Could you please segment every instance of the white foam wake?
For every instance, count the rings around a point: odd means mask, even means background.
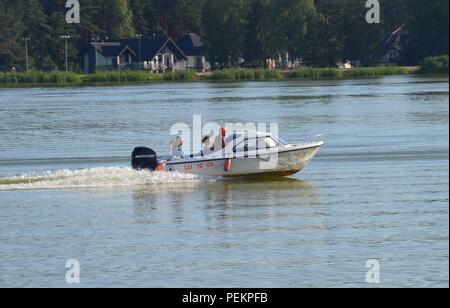
[[[11,190],[59,189],[64,188],[86,188],[103,187],[126,186],[131,186],[164,183],[176,183],[197,182],[206,181],[207,179],[194,175],[172,172],[162,172],[136,171],[129,168],[109,167],[103,168],[94,168],[78,170],[62,170],[54,172],[47,172],[43,174],[29,174],[8,178],[0,178],[0,191]]]

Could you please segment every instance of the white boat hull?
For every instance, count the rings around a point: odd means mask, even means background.
[[[299,172],[306,167],[319,150],[323,143],[319,142],[313,144],[297,146],[292,146],[277,153],[277,160],[269,166],[267,163],[270,154],[253,157],[247,157],[213,158],[203,157],[177,160],[168,162],[165,167],[165,171],[174,172],[179,172],[207,176],[216,176],[231,177],[261,175],[267,175],[288,176]],[[231,160],[231,166],[227,172],[225,167],[228,160]]]

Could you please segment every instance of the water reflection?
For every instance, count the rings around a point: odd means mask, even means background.
[[[249,179],[230,179],[206,182],[175,184],[155,185],[144,186],[133,191],[132,196],[134,214],[138,223],[159,223],[169,218],[172,222],[182,222],[186,217],[190,219],[201,214],[203,220],[208,221],[214,220],[218,221],[231,220],[236,213],[242,215],[256,208],[262,208],[265,216],[270,216],[272,211],[278,207],[301,206],[320,206],[320,192],[310,182],[291,178],[251,178]]]

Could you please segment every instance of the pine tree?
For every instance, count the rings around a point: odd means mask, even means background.
[[[128,5],[128,0],[105,0],[106,7],[105,14],[106,14],[107,28],[110,37],[115,39],[133,37],[135,34],[135,32],[132,21],[132,14],[130,9]]]
[[[337,24],[338,31],[345,34],[343,38],[343,45],[341,51],[338,55],[341,60],[358,60],[365,64],[369,64],[372,60],[371,58],[376,55],[381,43],[389,32],[389,27],[386,28],[386,24],[370,24],[366,22],[365,17],[367,10],[360,0],[342,0],[342,5],[341,15]]]
[[[204,0],[176,0],[176,17],[174,29],[174,34],[173,32],[172,37],[178,37],[191,32],[196,33],[201,33],[202,28],[201,23],[202,9],[204,4]]]
[[[365,64],[369,64],[378,47],[397,28],[404,24],[407,32],[403,56],[405,64],[418,64],[424,57],[448,53],[449,26],[448,21],[448,0],[436,0],[425,2],[421,0],[380,0],[382,24],[366,24],[365,19],[365,1],[357,0],[85,0],[81,1],[81,24],[65,24],[65,0],[0,0],[0,70],[10,70],[12,66],[22,70],[25,66],[25,52],[23,37],[30,37],[29,46],[30,68],[45,69],[63,68],[65,60],[64,42],[60,36],[67,34],[71,36],[69,44],[69,61],[80,67],[83,61],[82,55],[92,37],[109,38],[113,39],[134,37],[135,32],[148,36],[159,34],[177,38],[189,32],[195,32],[202,35],[211,64],[221,67],[237,65],[240,57],[244,56],[246,62],[262,66],[267,58],[276,57],[288,53],[292,56],[302,57],[318,65],[334,66],[337,60],[360,60]]]
[[[155,10],[153,4],[151,0],[130,0],[130,8],[132,12],[133,16],[133,23],[135,31],[140,34],[147,36],[150,36],[153,32],[153,27],[152,20],[155,15]]]
[[[244,0],[207,0],[204,7],[202,21],[205,37],[207,52],[211,62],[214,66],[225,67],[234,66],[238,64],[239,60],[243,53],[244,33],[246,21],[246,14],[248,7],[248,1]]]
[[[60,12],[54,12],[49,18],[49,24],[51,28],[49,47],[48,52],[50,57],[54,62],[56,67],[61,70],[65,70],[65,40],[61,36],[66,35],[70,36],[67,46],[68,46],[68,58],[69,68],[72,70],[78,70],[80,64],[79,61],[82,55],[77,51],[82,49],[82,44],[79,42],[81,37],[77,32],[76,26],[67,24],[65,20],[65,15]],[[77,48],[79,43],[79,49]]]
[[[9,71],[14,67],[19,70],[25,68],[25,59],[23,43],[21,37],[24,27],[22,21],[22,12],[20,9],[20,4],[16,2],[11,4],[4,2],[0,2],[0,71]]]
[[[335,66],[338,58],[341,53],[345,39],[344,38],[345,34],[339,31],[338,25],[342,16],[342,5],[341,0],[315,0],[315,4],[317,12],[317,16],[315,28],[316,28],[316,32],[314,36],[315,41],[314,44],[313,56],[320,65],[331,66],[331,67]]]
[[[273,40],[277,45],[273,49],[283,56],[287,51],[292,56],[303,56],[307,45],[305,41],[305,38],[308,32],[314,30],[313,23],[315,17],[317,13],[314,4],[313,0],[272,0],[273,11],[276,17],[272,26],[276,30],[272,32],[275,37]]]
[[[272,57],[275,52],[272,47],[276,44],[272,41],[276,34],[272,32],[275,21],[274,20],[275,16],[273,14],[272,7],[273,3],[269,0],[251,0],[246,18],[246,24],[245,31],[246,35],[244,56],[247,61],[255,65],[261,66],[265,65],[265,60]]]
[[[38,0],[24,0],[24,14],[23,19],[26,29],[24,35],[30,38],[29,45],[31,67],[35,64],[37,69],[41,69],[40,65],[48,55],[47,48],[48,50],[48,43],[50,40],[50,33],[51,29],[47,23],[47,17],[44,12],[43,8]]]
[[[77,31],[80,35],[85,44],[94,36],[105,36],[107,33],[106,28],[104,12],[105,0],[84,0],[82,4],[81,11],[81,20],[80,24],[76,25]]]
[[[408,64],[414,64],[422,60],[428,56],[435,56],[449,53],[449,0],[433,0],[425,3],[414,1],[409,4],[409,16],[411,16],[406,25],[407,30],[410,35],[406,46],[405,61]]]

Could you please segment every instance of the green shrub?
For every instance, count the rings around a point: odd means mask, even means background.
[[[419,73],[422,74],[449,74],[449,56],[447,55],[441,55],[443,56],[430,57],[426,58],[419,69]]]

